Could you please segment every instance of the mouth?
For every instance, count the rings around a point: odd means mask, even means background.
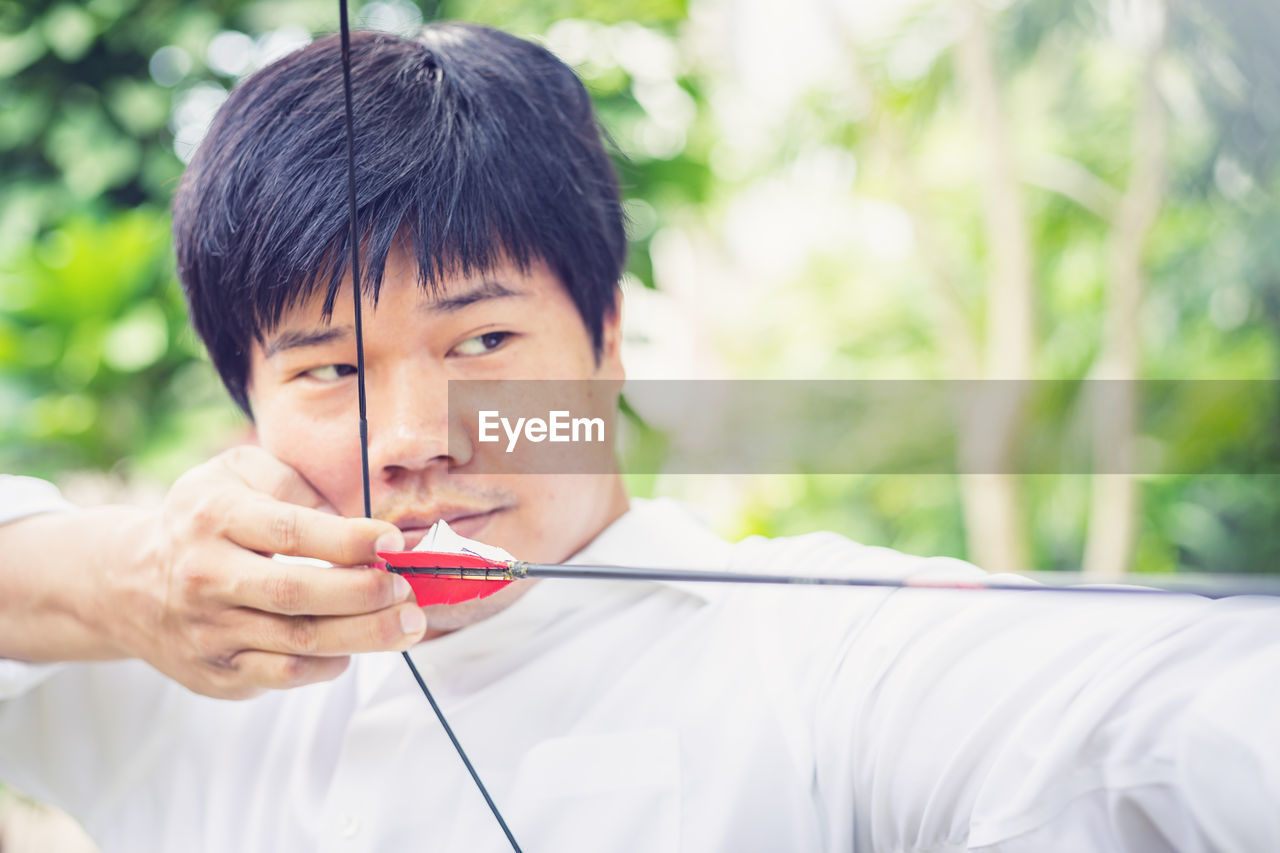
[[[411,550],[417,546],[432,526],[439,520],[445,520],[459,535],[472,539],[478,539],[494,517],[505,511],[509,507],[499,507],[486,510],[472,508],[440,507],[431,512],[405,515],[390,520],[405,533],[405,550]]]

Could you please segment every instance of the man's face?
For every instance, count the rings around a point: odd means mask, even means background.
[[[547,475],[476,473],[482,454],[493,454],[496,444],[478,445],[466,430],[449,430],[447,382],[451,379],[622,379],[617,311],[606,320],[603,351],[597,361],[589,333],[562,283],[540,263],[525,273],[507,264],[482,275],[447,278],[436,292],[420,287],[413,258],[394,250],[388,261],[377,306],[364,302],[363,318],[372,513],[405,531],[407,547],[413,547],[434,521],[443,518],[462,535],[505,548],[519,559],[554,562],[570,556],[626,510],[626,497],[619,477],[615,474]],[[250,359],[249,394],[260,440],[268,451],[297,470],[344,516],[363,515],[353,314],[349,281],[343,285],[330,320],[322,316],[323,293],[287,312],[262,345],[254,345]],[[497,609],[520,593],[520,583],[485,601],[428,610],[432,626],[456,628]]]

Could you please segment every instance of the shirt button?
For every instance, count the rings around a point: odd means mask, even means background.
[[[358,819],[349,814],[344,814],[341,820],[339,831],[342,838],[347,839],[352,839],[360,832],[360,823]]]

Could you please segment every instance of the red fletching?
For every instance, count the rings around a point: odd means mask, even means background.
[[[510,568],[506,562],[485,558],[472,553],[440,552],[421,550],[413,551],[378,552],[378,556],[386,562],[389,567],[396,569],[482,569],[487,568],[504,571]]]
[[[440,577],[427,574],[403,573],[403,577],[408,581],[415,594],[419,606],[454,604],[490,596],[511,583],[509,578],[462,578]],[[507,563],[465,553],[422,551],[377,552],[389,569],[449,570],[454,569],[492,569],[503,572],[508,568]]]

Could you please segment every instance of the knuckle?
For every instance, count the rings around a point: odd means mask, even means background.
[[[289,620],[287,630],[287,638],[288,648],[297,652],[304,653],[314,652],[317,648],[319,637],[319,627],[316,618],[312,616],[295,616]]]
[[[361,562],[363,541],[359,531],[346,525],[337,541],[337,556],[342,565],[355,565]]]
[[[391,604],[393,600],[393,580],[388,573],[375,570],[363,570],[362,575],[355,588],[355,600],[364,611],[371,611],[383,608]]]
[[[305,602],[306,596],[303,583],[295,576],[288,575],[275,579],[270,583],[268,595],[270,603],[277,612],[286,614],[299,612]]]
[[[289,508],[279,510],[271,522],[271,540],[276,553],[296,555],[299,550],[301,539],[300,523],[299,516],[296,510]]]
[[[339,545],[344,563],[348,565],[364,564],[376,558],[375,549],[375,542],[382,529],[369,524],[363,519],[344,520]]]
[[[374,619],[371,627],[372,639],[376,648],[391,648],[403,641],[406,635],[401,624],[398,610],[392,610]]]
[[[194,500],[187,515],[187,522],[189,529],[197,533],[220,533],[223,529],[225,521],[225,510],[223,502],[217,494],[203,494]]]
[[[175,568],[174,575],[178,582],[178,590],[182,599],[188,601],[197,601],[205,598],[214,583],[213,575],[201,563],[188,559],[180,559]]]

